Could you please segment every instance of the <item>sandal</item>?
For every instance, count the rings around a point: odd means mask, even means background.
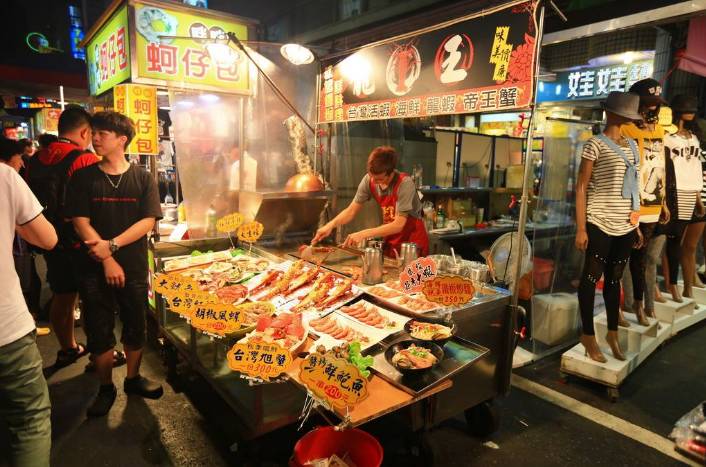
[[[126,364],[126,357],[123,351],[115,350],[113,352],[113,368],[115,368]],[[85,372],[92,372],[96,371],[93,354],[89,358],[89,362],[85,368]]]
[[[76,347],[66,350],[59,350],[57,353],[57,358],[53,368],[60,369],[70,365],[74,363],[79,359],[87,354],[88,352],[85,345],[81,343],[77,343]]]

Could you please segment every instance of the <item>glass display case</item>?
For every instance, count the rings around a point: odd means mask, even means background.
[[[533,262],[533,295],[529,309],[530,337],[522,345],[539,358],[573,343],[578,340],[580,325],[577,295],[576,295],[583,257],[574,245],[575,235],[575,189],[583,144],[593,136],[593,127],[597,122],[580,121],[565,119],[547,118],[544,128],[544,148],[541,178],[535,206],[531,219],[535,227],[532,238]]]

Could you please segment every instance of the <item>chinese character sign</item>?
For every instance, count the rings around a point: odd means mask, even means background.
[[[240,227],[243,222],[243,216],[239,213],[232,213],[217,219],[216,227],[218,232],[228,233],[236,231]]]
[[[407,293],[412,293],[421,292],[425,281],[429,281],[436,277],[437,270],[436,263],[431,258],[425,257],[421,257],[410,263],[402,269],[399,275],[400,284],[403,290]]]
[[[129,78],[131,73],[129,55],[128,16],[127,6],[122,6],[87,43],[85,49],[88,72],[89,91],[91,95],[99,95]]]
[[[527,1],[486,14],[472,17],[432,31],[363,48],[346,57],[325,62],[321,78],[319,120],[325,122],[420,117],[449,114],[483,112],[527,108],[532,101],[534,66],[536,57],[535,32],[532,16],[536,6],[536,1]]]
[[[475,289],[471,280],[460,276],[444,275],[440,275],[432,280],[423,283],[422,292],[427,300],[447,306],[456,306],[466,304],[474,297]]]
[[[303,384],[317,397],[328,402],[332,406],[339,409],[351,407],[368,397],[367,379],[362,376],[356,366],[343,359],[335,357],[332,353],[321,354],[315,353],[307,356],[301,363],[299,377]]]
[[[290,351],[274,343],[248,343],[236,343],[227,354],[228,364],[231,369],[255,378],[258,378],[266,381],[277,377],[288,370],[293,361]]]
[[[555,81],[549,82],[539,82],[537,97],[538,102],[603,99],[612,91],[626,92],[635,82],[652,76],[654,66],[652,60],[644,60],[628,64],[622,64],[595,68],[597,67],[558,73]]]
[[[133,84],[125,84],[114,87],[114,106],[117,111],[126,115],[132,119],[135,124],[136,133],[127,150],[128,154],[138,154],[155,155],[159,154],[158,137],[157,110],[156,87]]]
[[[134,80],[138,82],[142,79],[176,82],[194,89],[217,89],[226,92],[249,92],[249,60],[239,51],[227,44],[227,32],[233,32],[241,40],[248,40],[248,31],[247,26],[223,15],[216,17],[206,12],[201,14],[163,7],[157,7],[136,2],[134,6],[136,30],[135,43],[137,70]]]

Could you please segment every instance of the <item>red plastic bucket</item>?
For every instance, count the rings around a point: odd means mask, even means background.
[[[342,458],[347,454],[357,467],[380,467],[383,459],[383,449],[379,442],[371,435],[359,429],[352,429],[337,431],[332,427],[321,427],[313,430],[302,437],[295,445],[293,455],[290,461],[290,467],[302,467],[309,461],[322,458],[328,458],[334,454]]]

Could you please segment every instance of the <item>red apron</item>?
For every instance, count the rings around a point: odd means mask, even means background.
[[[419,256],[428,256],[429,242],[425,226],[423,220],[408,214],[404,227],[399,233],[385,237],[384,254],[389,257],[395,258],[395,250],[399,255],[401,244],[407,242],[413,242],[419,247]],[[380,196],[372,178],[370,180],[370,191],[382,210],[383,225],[393,222],[396,216],[396,209],[398,198],[398,191],[402,181],[409,176],[404,173],[399,173],[397,180],[389,195]]]

